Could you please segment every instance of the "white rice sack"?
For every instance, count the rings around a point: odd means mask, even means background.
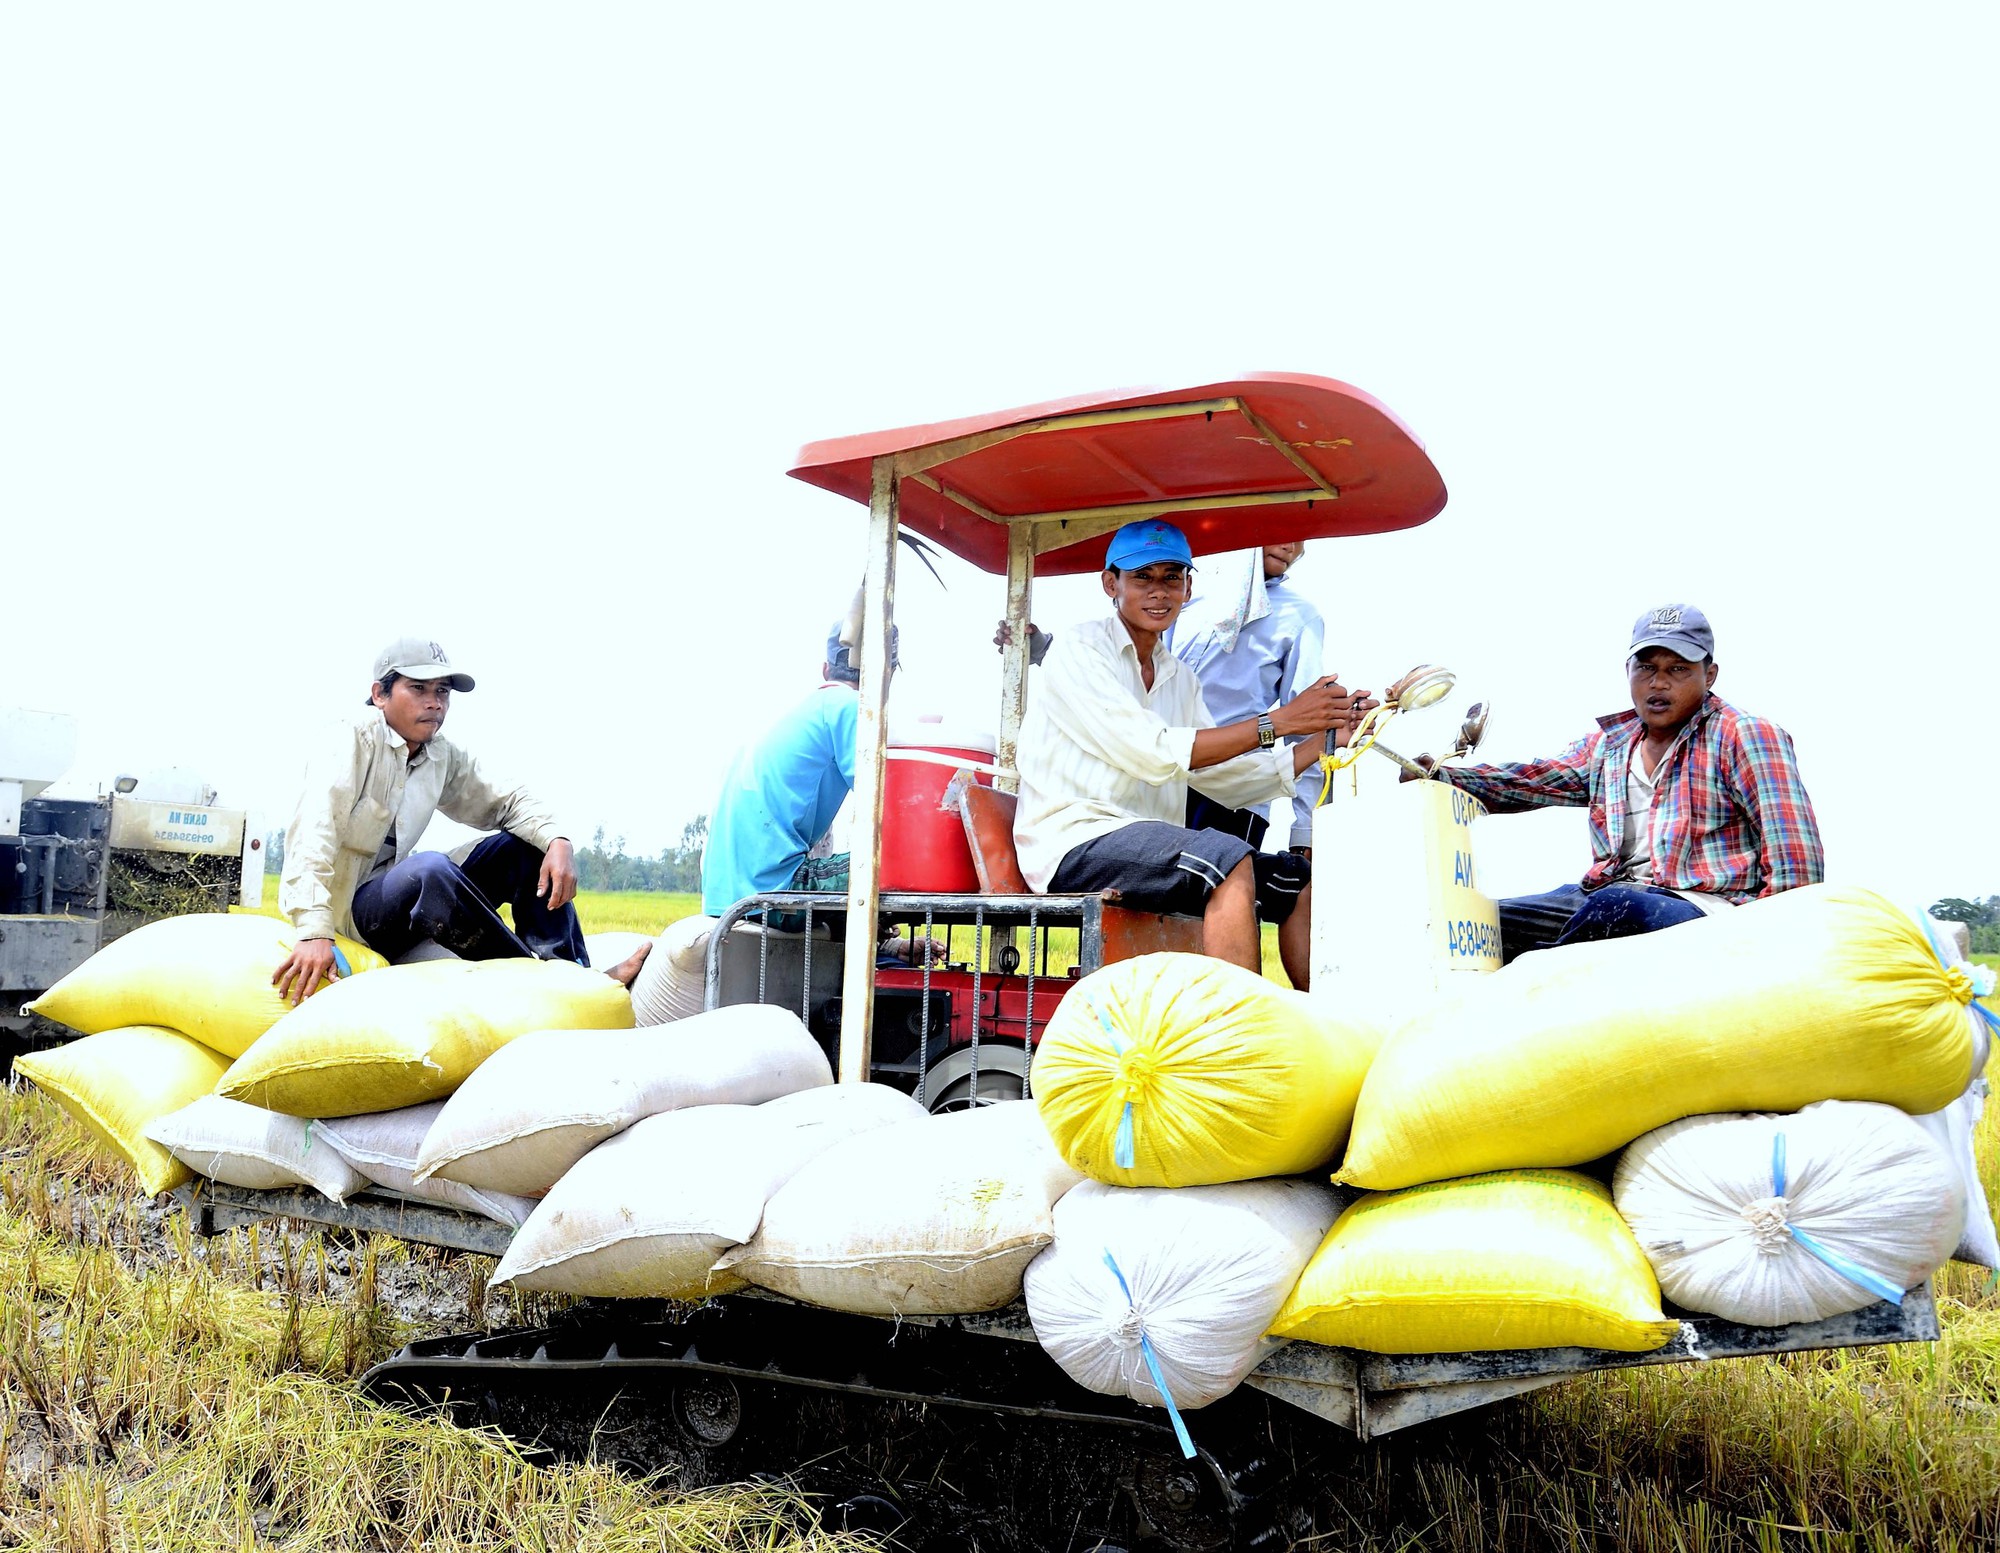
[[[649,940],[649,935],[631,931],[618,930],[585,935],[584,944],[590,968],[607,973],[627,959]]]
[[[1684,1119],[1644,1135],[1624,1152],[1614,1177],[1614,1198],[1658,1275],[1663,1295],[1682,1307],[1749,1324],[1771,1326],[1819,1320],[1863,1307],[1919,1284],[1951,1256],[1965,1221],[1965,1196],[1953,1162],[1925,1130],[1897,1108],[1874,1103],[1829,1101],[1790,1115],[1713,1115]]]
[[[1945,1149],[1958,1174],[1966,1199],[1966,1217],[1954,1256],[1955,1260],[1991,1269],[2000,1268],[2000,1240],[1979,1169],[1975,1141],[1988,1094],[1988,1084],[1982,1076],[1950,1107],[1914,1118]]]
[[[659,935],[631,988],[635,1022],[641,1026],[663,1025],[703,1012],[708,939],[720,919],[697,915],[678,920]]]
[[[1332,1187],[1303,1179],[1267,1179],[1183,1188],[1125,1188],[1088,1181],[1066,1194],[1054,1209],[1055,1241],[1027,1267],[1024,1282],[1028,1310],[1040,1344],[1077,1383],[1094,1391],[1157,1406],[1165,1403],[1147,1362],[1148,1347],[1174,1406],[1184,1410],[1204,1406],[1233,1390],[1277,1344],[1264,1335],[1335,1220],[1342,1198]]]
[[[434,1101],[390,1111],[356,1115],[314,1122],[315,1141],[323,1138],[341,1157],[377,1187],[413,1200],[461,1209],[516,1227],[524,1222],[536,1204],[530,1198],[477,1189],[447,1180],[417,1181],[415,1174],[417,1154],[424,1138],[442,1110],[445,1102]]]
[[[268,1190],[297,1185],[311,1186],[336,1203],[368,1185],[367,1179],[346,1162],[315,1129],[315,1123],[215,1095],[207,1095],[148,1124],[144,1133],[197,1173],[215,1181],[250,1190]]]
[[[1032,1102],[1015,1101],[923,1118],[848,1139],[812,1159],[770,1198],[756,1239],[721,1258],[718,1266],[754,1284],[827,1308],[880,1315],[954,1314],[996,1309],[1019,1297],[1023,1269],[1053,1237],[1051,1209],[1082,1178],[1056,1154]]]
[[[846,1137],[926,1115],[916,1101],[886,1085],[863,1083],[808,1089],[759,1106],[705,1105],[650,1116],[589,1152],[558,1181],[512,1242],[493,1279],[526,1288],[590,1296],[696,1299],[742,1287],[740,1276],[711,1270],[720,1255],[754,1236],[769,1197],[809,1160]]]
[[[541,1031],[519,1036],[487,1058],[451,1096],[418,1155],[415,1175],[517,1194],[545,1193],[589,1150],[648,1116],[692,1106],[727,1104],[752,1105],[834,1081],[827,1057],[794,1013],[771,1005],[740,1005],[698,1015],[667,1027],[625,1030]]]

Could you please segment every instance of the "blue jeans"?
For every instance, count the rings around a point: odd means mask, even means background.
[[[361,939],[392,961],[430,938],[467,960],[521,957],[568,960],[588,966],[581,928],[573,904],[551,912],[536,892],[544,852],[504,831],[482,839],[460,866],[443,853],[421,852],[406,857],[356,890],[351,914]],[[496,901],[510,905],[515,926],[511,931],[497,913]]]
[[[1613,883],[1589,892],[1572,883],[1543,894],[1499,900],[1503,964],[1534,950],[1648,933],[1702,917],[1700,908],[1663,888],[1645,884]]]

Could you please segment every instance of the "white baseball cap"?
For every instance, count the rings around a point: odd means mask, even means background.
[[[471,692],[476,683],[470,674],[454,671],[442,646],[434,640],[415,637],[403,637],[391,642],[376,656],[370,684],[379,684],[384,677],[392,672],[413,680],[448,680],[453,691]]]

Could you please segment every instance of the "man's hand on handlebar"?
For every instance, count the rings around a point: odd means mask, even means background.
[[[1368,690],[1347,690],[1334,675],[1321,679],[1272,714],[1273,725],[1280,734],[1290,736],[1319,734],[1331,730],[1342,736],[1357,726],[1366,712],[1379,704]]]
[[[1439,764],[1438,758],[1428,754],[1421,754],[1412,758],[1414,764],[1421,766],[1424,771],[1424,777],[1420,777],[1406,768],[1399,772],[1399,782],[1408,782],[1436,777]]]

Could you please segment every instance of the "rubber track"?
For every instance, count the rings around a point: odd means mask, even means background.
[[[368,1371],[362,1385],[380,1398],[454,1407],[563,1454],[604,1453],[642,1470],[675,1470],[690,1484],[755,1476],[870,1484],[899,1505],[938,1496],[911,1479],[987,1487],[915,1518],[897,1539],[911,1545],[1040,1548],[1132,1544],[1199,1552],[1276,1544],[1280,1451],[1273,1450],[1269,1402],[1243,1391],[1186,1417],[1198,1456],[1185,1460],[1164,1411],[1082,1390],[1035,1344],[958,1330],[749,1300],[728,1300],[687,1310],[629,1301],[586,1303],[556,1327],[423,1339]],[[857,1465],[842,1478],[827,1466],[836,1452]]]

